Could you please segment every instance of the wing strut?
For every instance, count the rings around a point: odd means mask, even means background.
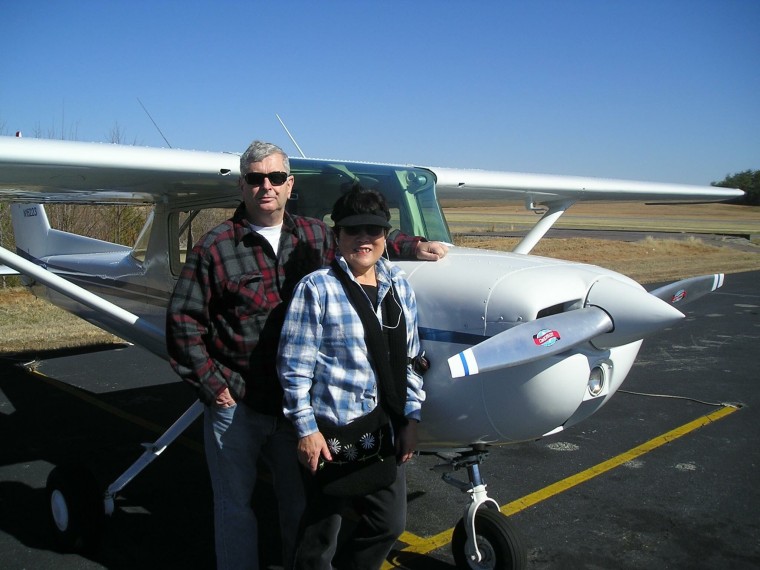
[[[513,253],[528,254],[543,237],[565,211],[575,203],[575,199],[558,202],[552,202],[548,204],[548,210],[513,250]],[[532,209],[529,205],[529,209]]]
[[[139,344],[163,359],[167,358],[164,333],[148,322],[114,304],[19,256],[0,246],[0,261],[56,291],[97,311],[105,312],[108,316],[136,328],[135,336],[140,336]],[[103,510],[104,515],[111,515],[114,510],[114,498],[125,486],[156,458],[203,413],[203,404],[197,399],[155,442],[143,445],[145,451],[130,467],[109,486],[104,495]]]
[[[104,510],[106,515],[113,514],[115,496],[135,477],[156,458],[203,413],[204,405],[200,400],[196,400],[156,441],[150,444],[143,444],[145,451],[122,475],[107,488],[104,498]]]

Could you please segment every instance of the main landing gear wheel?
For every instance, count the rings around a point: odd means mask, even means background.
[[[478,510],[475,516],[475,529],[477,545],[481,555],[481,559],[478,563],[474,548],[467,543],[467,534],[465,528],[465,519],[460,519],[454,530],[451,545],[454,559],[458,568],[501,570],[524,570],[527,565],[527,550],[522,538],[517,532],[506,516],[495,510],[486,508]]]
[[[91,551],[99,542],[105,518],[102,493],[100,493],[97,481],[90,471],[83,467],[75,466],[60,466],[53,469],[48,477],[46,488],[51,517],[50,522],[56,542],[66,551]]]

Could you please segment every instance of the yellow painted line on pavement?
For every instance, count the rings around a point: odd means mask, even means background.
[[[619,455],[583,471],[509,503],[500,509],[504,515],[512,515],[596,477],[694,431],[728,416],[741,408],[732,406],[725,406],[714,412],[701,417],[652,439]],[[419,537],[409,532],[404,532],[399,540],[408,545],[399,551],[393,551],[390,559],[383,564],[382,570],[403,567],[402,561],[405,554],[424,555],[448,544],[453,532],[453,528],[426,538]]]
[[[579,473],[512,502],[502,507],[500,511],[506,515],[512,515],[538,503],[617,467],[694,431],[699,428],[714,422],[738,410],[739,408],[726,406],[708,415],[704,416],[652,439],[630,450]]]

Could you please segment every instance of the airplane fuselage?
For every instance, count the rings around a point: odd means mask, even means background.
[[[432,365],[425,377],[426,402],[424,420],[420,425],[420,449],[463,448],[475,443],[504,444],[535,439],[580,421],[600,408],[624,381],[638,353],[640,340],[609,348],[597,348],[590,342],[564,353],[517,366],[463,378],[451,378],[446,359],[456,353],[512,327],[526,325],[549,311],[569,311],[583,306],[594,283],[613,278],[638,289],[636,283],[616,273],[592,266],[532,256],[453,247],[445,259],[439,262],[403,261],[396,263],[405,270],[418,298],[421,344]],[[128,252],[60,255],[39,259],[43,266],[161,328],[165,321],[165,311],[174,281],[166,264],[143,265]],[[34,285],[35,293],[68,310],[129,340],[131,329],[42,285]],[[589,377],[594,367],[601,367],[606,375],[604,389],[593,397],[588,390]]]

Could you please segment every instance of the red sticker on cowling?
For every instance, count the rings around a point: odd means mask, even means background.
[[[541,329],[537,334],[533,336],[534,343],[539,346],[551,346],[561,339],[558,331],[553,330],[549,329]]]
[[[675,293],[671,299],[671,303],[675,303],[679,302],[683,300],[687,297],[687,291],[683,289],[682,289]]]

